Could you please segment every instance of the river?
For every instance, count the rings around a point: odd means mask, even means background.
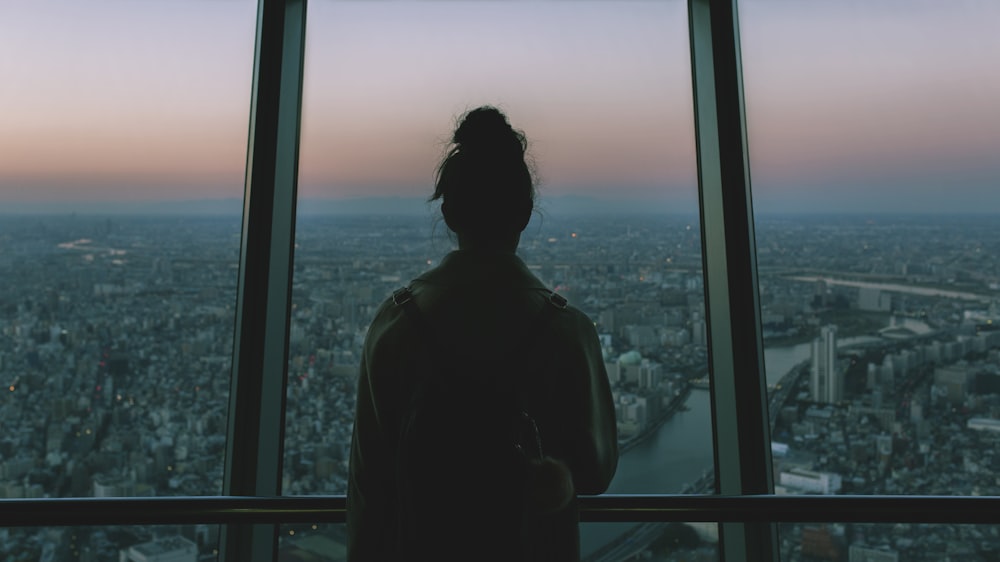
[[[711,409],[708,391],[697,389],[691,391],[685,404],[688,409],[677,412],[650,437],[620,457],[617,472],[607,492],[613,494],[678,493],[685,484],[697,480],[705,470],[712,467],[713,461],[711,422]],[[635,524],[629,523],[590,523],[581,526],[581,553],[585,556],[624,533]]]
[[[987,302],[994,297],[970,292],[916,286],[894,283],[886,283],[848,280],[819,276],[798,276],[789,278],[793,280],[814,283],[818,281],[823,281],[830,285],[837,285],[861,288],[869,288],[892,292],[908,293],[923,296],[928,296],[983,301]]]
[[[677,412],[650,437],[621,456],[615,476],[608,490],[609,494],[676,494],[687,484],[696,480],[713,465],[711,414],[710,396],[707,390],[693,389],[685,403],[686,409]],[[765,377],[768,385],[773,385],[798,364],[809,359],[811,354],[811,341],[795,345],[765,348]],[[635,525],[630,523],[589,523],[581,526],[581,554],[586,556],[619,536]],[[880,340],[871,336],[859,336],[838,340],[838,348]],[[927,324],[905,317],[900,324],[920,332],[928,330]]]
[[[766,381],[769,386],[775,384],[796,365],[810,358],[812,342],[805,342],[796,345],[775,347],[765,347],[765,371]],[[918,334],[926,334],[933,330],[927,324],[919,320],[906,317],[896,317],[890,320],[890,325],[907,328]],[[837,345],[838,349],[860,344],[885,341],[877,337],[864,335],[837,339]]]

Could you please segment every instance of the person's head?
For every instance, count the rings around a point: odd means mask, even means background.
[[[460,246],[516,247],[520,232],[526,227],[534,207],[535,193],[533,178],[525,159],[527,142],[523,133],[512,128],[504,114],[494,107],[484,106],[470,111],[463,116],[451,139],[452,146],[437,170],[435,190],[431,201],[442,199],[441,210],[447,226],[458,235]]]

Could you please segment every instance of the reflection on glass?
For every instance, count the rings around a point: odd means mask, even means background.
[[[750,148],[753,165],[760,291],[777,492],[792,494],[923,494],[974,495],[999,493],[1000,456],[994,454],[1000,441],[1000,261],[1000,193],[995,188],[1000,172],[995,155],[1000,145],[1000,120],[993,101],[1000,93],[1000,78],[982,75],[974,61],[1000,56],[1000,41],[987,24],[1000,16],[1000,5],[978,2],[921,2],[900,10],[897,4],[744,1],[740,4]],[[927,541],[917,526],[907,526],[894,541]]]
[[[278,537],[279,541],[278,554],[278,560],[283,561],[337,562],[343,562],[347,560],[346,538],[346,526],[342,524],[325,524],[284,524],[279,527]]]
[[[707,373],[706,336],[685,5],[681,2],[480,3],[429,2],[407,3],[327,3],[310,5],[293,297],[283,494],[344,493],[360,347],[375,310],[390,293],[435,264],[455,245],[426,202],[455,117],[483,103],[497,104],[526,135],[540,181],[540,210],[522,235],[519,254],[536,275],[592,318],[601,338],[617,404],[622,455],[611,493],[712,493],[713,462]],[[628,531],[629,526],[594,527],[583,536],[583,553],[592,552]]]
[[[0,113],[0,364],[0,498],[148,496],[217,494],[221,492],[240,229],[239,215],[253,51],[254,2],[186,5],[199,15],[197,19],[175,2],[95,3],[49,0],[0,5],[0,50],[5,51],[0,106],[14,109]],[[61,531],[44,532],[66,545],[70,539]],[[97,530],[86,540],[102,542]]]

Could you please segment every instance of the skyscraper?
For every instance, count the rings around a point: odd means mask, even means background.
[[[843,381],[837,370],[836,359],[836,326],[830,325],[821,328],[820,335],[812,343],[810,383],[811,397],[813,401],[827,403],[836,403],[843,399]]]

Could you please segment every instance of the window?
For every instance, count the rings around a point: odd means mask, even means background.
[[[1000,56],[1000,41],[985,27],[1000,14],[996,6],[977,2],[880,3],[788,3],[746,0],[740,2],[749,136],[753,172],[762,316],[771,411],[776,493],[851,494],[996,495],[999,460],[995,460],[998,395],[1000,336],[993,326],[997,321],[996,213],[1000,203],[995,187],[1000,171],[991,155],[1000,144],[1000,121],[995,110],[1000,81],[981,72],[981,65]],[[916,525],[897,535],[888,551],[910,560],[914,551],[933,551],[933,544],[963,542],[976,528],[935,526],[931,533]],[[884,541],[882,532],[865,533],[871,525],[848,524],[840,537],[846,546]],[[782,529],[802,537],[802,552],[783,558],[795,561],[806,555],[807,531],[797,524]]]
[[[246,157],[246,134],[253,47],[253,2],[147,2],[137,3],[44,1],[0,6],[0,48],[3,52],[0,128],[0,235],[0,374],[4,391],[0,401],[0,497],[9,498],[219,495],[222,485],[240,236],[239,200]],[[101,558],[163,533],[150,527],[127,530],[13,530],[4,535],[5,556],[20,557],[52,547],[63,553],[94,547]],[[218,548],[214,538],[197,541],[203,554]],[[94,544],[75,544],[75,533]]]
[[[520,239],[519,254],[540,279],[589,315],[601,334],[618,407],[623,453],[611,493],[712,493],[714,489],[705,323],[685,9],[681,2],[471,3],[437,2],[395,3],[317,2],[310,5],[303,98],[302,139],[289,363],[283,494],[344,493],[361,343],[378,305],[395,290],[438,262],[455,244],[427,198],[455,121],[464,111],[485,103],[499,106],[526,135],[540,182],[540,209]],[[623,537],[634,525],[595,525],[583,536],[585,554]]]

